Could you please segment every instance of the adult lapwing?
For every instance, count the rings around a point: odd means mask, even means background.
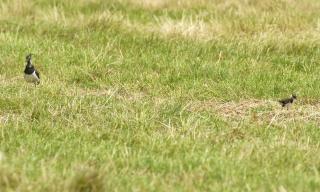
[[[34,83],[35,86],[39,84],[40,82],[40,77],[39,73],[35,68],[32,63],[32,55],[30,54],[29,53],[26,57],[26,66],[24,72],[24,79],[29,83]]]
[[[297,97],[295,94],[292,94],[290,98],[287,98],[279,100],[279,104],[280,103],[282,107],[287,107],[287,110],[290,106],[294,101],[295,99],[296,101]]]

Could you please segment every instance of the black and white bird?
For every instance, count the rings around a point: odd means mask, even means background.
[[[291,104],[292,105],[294,101],[295,99],[296,101],[297,97],[295,94],[292,94],[290,98],[286,98],[281,100],[279,100],[279,104],[280,103],[282,107],[286,107],[289,108]]]
[[[34,83],[35,86],[39,84],[40,82],[40,77],[39,73],[35,68],[32,63],[32,55],[30,54],[29,53],[26,57],[26,66],[24,72],[24,79],[29,83]]]

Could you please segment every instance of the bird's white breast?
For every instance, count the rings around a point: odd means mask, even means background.
[[[35,71],[31,74],[24,74],[24,79],[28,82],[33,83],[41,81],[40,80],[37,76],[35,72]]]

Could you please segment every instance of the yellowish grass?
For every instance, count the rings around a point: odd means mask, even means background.
[[[124,1],[147,8],[174,8],[183,9],[201,6],[205,6],[211,8],[219,9],[223,11],[230,10],[230,9],[235,10],[239,13],[248,13],[252,11],[257,12],[255,11],[262,10],[269,10],[269,11],[281,9],[283,12],[285,8],[297,7],[301,7],[301,9],[305,9],[314,10],[319,6],[319,2],[315,0],[308,1],[286,0],[279,0],[281,1],[273,0],[262,0],[258,1],[254,0],[226,0],[228,1],[222,0],[119,0]]]
[[[159,21],[157,26],[148,26],[150,32],[159,33],[163,36],[165,37],[172,36],[181,36],[185,38],[198,39],[204,39],[202,40],[210,39],[214,38],[224,33],[224,26],[220,23],[217,21],[213,21],[209,24],[200,19],[198,20],[187,18],[179,20],[175,20],[167,18],[159,20]]]
[[[288,11],[280,8],[287,9],[290,5],[293,11],[303,12],[305,7],[312,13],[318,6],[320,9],[320,3],[313,3],[313,4],[287,0],[276,3],[275,1],[267,0],[260,2],[265,6],[262,6],[254,1],[242,1],[238,0],[222,1],[217,0],[210,2],[206,0],[198,0],[194,1],[188,0],[183,1],[163,0],[120,0],[120,2],[128,2],[145,7],[156,8],[173,7],[184,8],[189,6],[192,7],[197,4],[209,4],[211,11],[209,12],[204,11],[197,14],[183,16],[181,19],[173,19],[168,16],[161,16],[155,19],[155,22],[143,23],[137,20],[131,19],[124,13],[119,12],[101,11],[91,13],[89,16],[79,12],[74,17],[68,17],[65,11],[55,6],[41,9],[33,9],[33,3],[19,0],[0,4],[0,19],[8,19],[17,16],[23,16],[30,18],[34,21],[42,21],[48,23],[55,23],[64,26],[86,26],[92,24],[100,25],[106,23],[116,23],[124,29],[138,31],[142,33],[154,33],[163,36],[164,38],[177,36],[197,40],[209,40],[221,37],[249,36],[259,40],[270,40],[275,38],[288,39],[296,38],[297,39],[319,39],[320,22],[306,22],[306,18],[302,18],[294,14],[288,15]],[[212,13],[219,14],[209,19],[203,19]],[[219,16],[221,13],[234,19],[226,19]],[[248,23],[248,17],[252,18],[252,23]],[[89,2],[80,1],[83,6]],[[1,39],[6,38],[2,34]]]
[[[305,38],[319,39],[319,22],[309,22],[313,17],[309,16],[313,13],[317,12],[317,8],[320,8],[320,3],[315,1],[309,2],[305,2],[289,0],[277,1],[270,0],[258,1],[251,1],[233,0],[225,1],[217,0],[211,1],[199,0],[193,1],[187,0],[183,1],[163,0],[165,1],[155,0],[130,0],[126,1],[145,8],[160,9],[170,8],[185,9],[199,5],[204,4],[208,10],[200,12],[197,15],[193,14],[191,18],[187,14],[178,21],[167,16],[163,16],[157,20],[157,24],[153,22],[146,25],[143,25],[135,21],[129,21],[128,28],[134,28],[139,31],[157,33],[165,37],[178,36],[200,40],[210,40],[222,36],[228,37],[233,36],[249,36],[258,39],[263,38],[272,39],[275,37],[283,38],[292,38],[296,37],[300,39]],[[303,18],[295,13],[305,13]],[[211,14],[212,16],[208,21],[208,18]]]
[[[13,0],[15,1],[10,1],[6,3],[0,3],[0,20],[3,19],[9,19],[13,17],[14,16],[25,16],[29,14],[32,10],[32,3],[22,0]]]
[[[127,2],[137,6],[140,6],[147,9],[155,9],[174,8],[179,8],[183,7],[184,8],[191,7],[195,5],[204,5],[209,0],[119,0],[122,2]]]
[[[133,92],[119,88],[115,88],[97,89],[86,89],[74,88],[70,88],[68,92],[66,92],[67,97],[68,96],[77,97],[77,96],[82,97],[91,96],[104,97],[113,98],[130,101],[135,101],[140,100],[145,97],[145,94],[142,92]]]

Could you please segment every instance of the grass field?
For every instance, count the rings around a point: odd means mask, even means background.
[[[0,0],[0,191],[168,191],[320,191],[320,103],[318,99],[320,95],[320,1],[316,0],[105,0],[12,0]],[[41,85],[35,88],[23,80],[25,56],[29,53],[34,53],[33,61],[41,76]],[[290,95],[295,92],[299,99],[290,110],[282,109],[276,100]]]

